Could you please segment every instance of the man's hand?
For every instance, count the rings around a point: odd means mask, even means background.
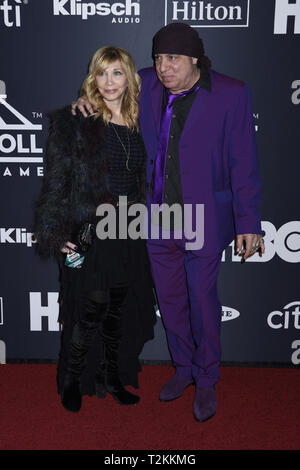
[[[76,102],[72,103],[72,114],[75,115],[76,115],[76,108],[78,108],[81,113],[82,113],[84,117],[88,117],[89,115],[94,113],[95,111],[94,109],[87,99],[88,98],[84,95],[85,96],[80,97]]]
[[[262,235],[258,234],[241,234],[236,236],[235,245],[235,253],[242,257],[242,262],[246,261],[247,258],[252,256],[256,251],[259,251],[259,256],[261,257],[265,251],[264,241],[263,240]]]

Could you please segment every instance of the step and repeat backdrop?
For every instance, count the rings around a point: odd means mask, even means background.
[[[104,45],[118,45],[132,53],[138,69],[152,65],[151,52],[153,34],[168,22],[186,22],[195,28],[204,42],[206,54],[210,57],[215,70],[247,82],[251,88],[260,167],[263,184],[263,201],[261,210],[266,252],[261,259],[257,254],[242,265],[230,245],[224,252],[219,279],[220,298],[223,306],[222,327],[223,361],[237,363],[278,363],[296,366],[300,363],[300,266],[299,159],[300,71],[300,0],[224,0],[194,1],[152,0],[92,1],[76,0],[0,0],[0,185],[1,197],[0,242],[1,278],[0,291],[0,362],[22,360],[57,360],[61,327],[58,323],[58,271],[54,260],[42,261],[35,253],[32,232],[32,207],[41,185],[48,127],[47,112],[72,102],[77,96],[91,58],[96,49]],[[143,360],[169,360],[170,356],[160,315],[158,310],[155,338],[146,344],[141,356]]]

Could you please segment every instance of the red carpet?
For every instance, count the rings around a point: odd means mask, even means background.
[[[300,379],[299,370],[293,369],[234,367],[221,367],[221,380],[217,387],[218,409],[215,417],[204,423],[198,423],[193,419],[192,408],[194,391],[193,387],[188,388],[183,397],[169,403],[162,403],[157,399],[161,385],[173,375],[173,369],[168,366],[143,366],[143,370],[140,374],[140,390],[141,401],[136,407],[121,407],[109,396],[102,401],[94,397],[84,396],[82,410],[77,414],[72,414],[64,410],[56,391],[56,365],[18,364],[0,365],[0,450],[72,450],[76,449],[135,450],[143,449],[162,450],[216,450],[293,450],[300,449]]]

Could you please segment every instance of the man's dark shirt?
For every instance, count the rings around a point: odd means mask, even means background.
[[[173,113],[170,128],[168,147],[166,157],[166,164],[164,186],[164,202],[168,204],[169,206],[175,203],[178,203],[183,206],[182,192],[180,174],[179,149],[179,142],[184,126],[192,105],[196,97],[197,91],[195,91],[184,96],[180,96],[173,101]],[[211,92],[211,81],[209,71],[202,65],[199,80],[194,84],[192,88],[199,87]],[[162,112],[163,114],[167,101],[167,91],[164,87],[162,106]],[[199,149],[201,149],[201,144],[199,141]]]

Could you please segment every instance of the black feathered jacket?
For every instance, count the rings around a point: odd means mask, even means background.
[[[35,204],[34,232],[37,240],[37,250],[42,257],[57,256],[66,241],[71,241],[79,227],[86,222],[95,222],[96,208],[102,202],[112,202],[113,198],[109,191],[108,178],[108,160],[103,151],[104,124],[101,118],[95,119],[91,117],[85,118],[79,113],[75,117],[71,113],[71,108],[68,106],[50,114],[50,131],[46,151],[46,167],[40,194]],[[145,177],[144,172],[140,176],[139,184],[141,193],[140,199],[144,198],[145,186]]]

